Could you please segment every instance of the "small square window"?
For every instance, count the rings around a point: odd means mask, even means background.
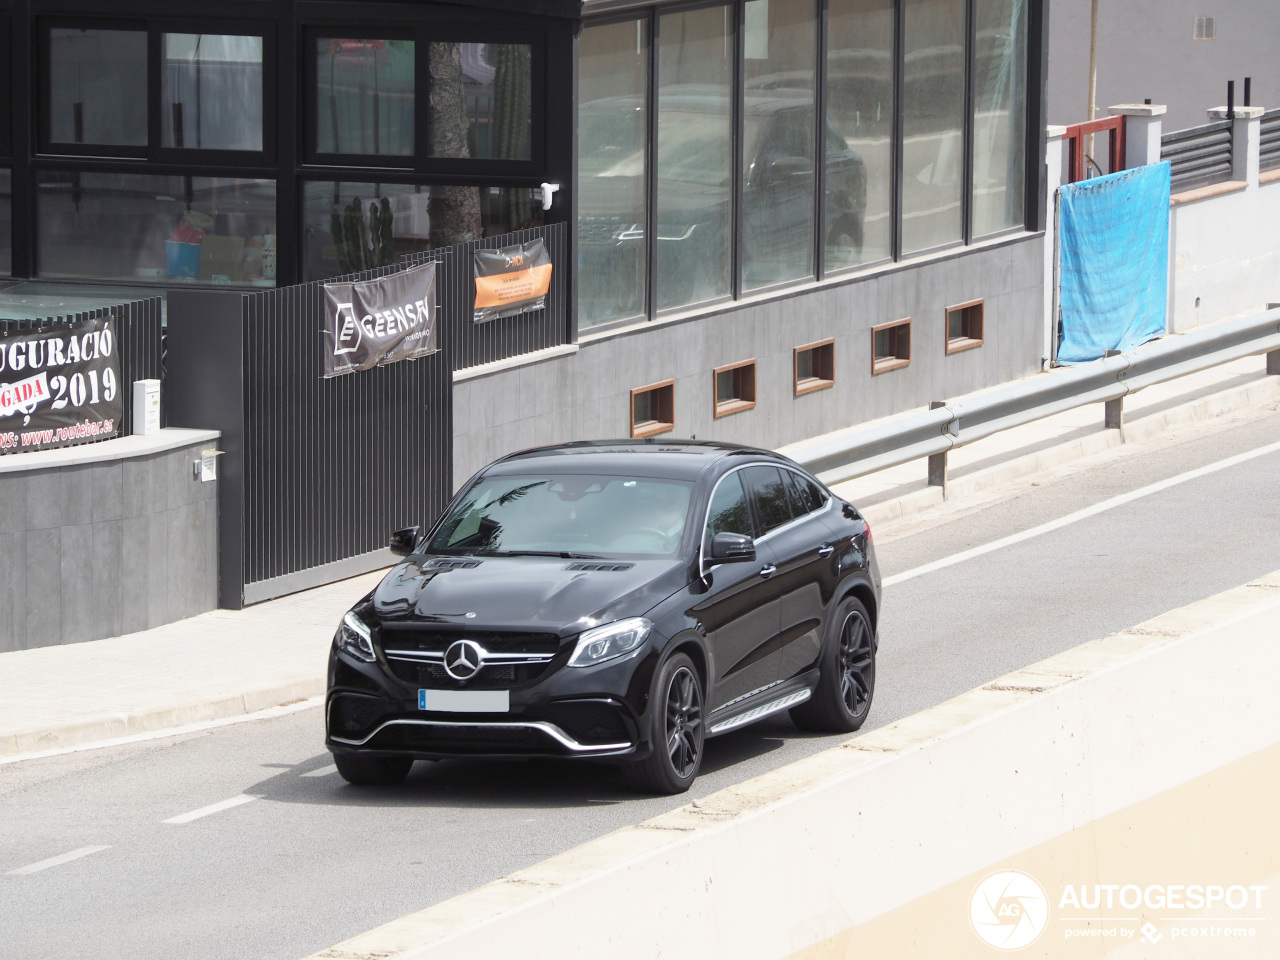
[[[1212,40],[1216,38],[1216,26],[1215,17],[1211,16],[1195,16],[1193,26],[1193,39],[1198,40]]]
[[[830,339],[794,348],[794,395],[798,396],[833,386],[834,380],[834,340]]]
[[[981,299],[946,308],[946,353],[949,354],[981,346],[983,342],[984,332],[984,303]]]
[[[753,408],[756,402],[756,364],[754,359],[714,369],[713,377],[714,397],[714,417],[717,418]]]
[[[909,317],[900,320],[872,327],[872,374],[875,375],[908,366],[910,362],[911,336],[911,321]]]
[[[631,438],[642,438],[674,430],[674,380],[667,381],[633,389],[631,393]]]

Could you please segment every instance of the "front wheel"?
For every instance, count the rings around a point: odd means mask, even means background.
[[[405,779],[413,763],[412,758],[363,756],[356,754],[334,754],[334,762],[340,775],[348,782],[355,785],[374,786],[384,786],[397,784]]]
[[[864,605],[856,597],[848,597],[838,607],[832,621],[834,635],[829,636],[820,657],[820,678],[810,700],[789,711],[794,723],[803,730],[817,732],[851,732],[860,728],[868,715],[874,692],[876,651],[874,628]]]
[[[652,751],[647,758],[623,766],[623,775],[629,786],[641,792],[671,795],[687,791],[697,776],[702,761],[705,736],[702,686],[692,660],[682,652],[669,658],[657,672],[651,694],[648,715],[649,735]]]

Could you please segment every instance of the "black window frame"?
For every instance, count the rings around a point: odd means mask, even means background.
[[[37,16],[35,72],[36,102],[36,155],[38,159],[77,158],[145,163],[149,172],[162,172],[156,165],[176,166],[195,175],[194,167],[229,168],[273,168],[276,163],[277,94],[276,83],[276,25],[273,21],[239,18],[155,16],[139,15],[115,18],[98,16],[86,17],[59,14]],[[162,147],[162,105],[163,35],[178,33],[261,37],[263,46],[262,79],[263,150],[257,151]],[[51,29],[127,30],[146,34],[147,142],[146,146],[65,143],[51,138]]]
[[[3,56],[0,62],[0,161],[8,161],[14,152],[13,139],[13,81],[12,74],[14,61],[12,43],[12,29],[10,13],[7,7],[0,7],[0,52]]]
[[[299,26],[303,44],[301,164],[307,180],[330,179],[326,170],[384,170],[411,175],[417,183],[424,177],[438,178],[441,183],[459,184],[475,178],[528,179],[540,175],[547,168],[547,64],[549,40],[546,29],[491,28],[471,24],[373,21],[354,24],[309,21]],[[430,44],[440,42],[500,44],[518,44],[530,47],[530,154],[528,159],[460,158],[430,156]],[[363,39],[408,40],[414,42],[414,150],[409,156],[370,154],[327,153],[318,151],[318,39]]]

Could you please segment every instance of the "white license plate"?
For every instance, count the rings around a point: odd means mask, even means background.
[[[419,710],[430,711],[468,713],[509,713],[509,690],[437,690],[419,689]]]

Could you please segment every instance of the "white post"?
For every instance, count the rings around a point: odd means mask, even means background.
[[[1248,183],[1251,188],[1258,187],[1260,139],[1260,119],[1266,109],[1260,106],[1239,106],[1234,108],[1234,116],[1232,120],[1232,180]],[[1207,113],[1211,120],[1228,119],[1226,106],[1208,109]]]
[[[1125,168],[1133,168],[1158,162],[1161,157],[1162,116],[1167,110],[1166,105],[1150,104],[1119,104],[1109,107],[1110,116],[1125,116]]]
[[[1046,212],[1047,226],[1044,244],[1044,315],[1042,353],[1042,368],[1048,369],[1053,357],[1054,334],[1056,326],[1058,277],[1057,272],[1058,229],[1057,212],[1057,193],[1063,178],[1063,138],[1068,127],[1050,124],[1046,129]]]

